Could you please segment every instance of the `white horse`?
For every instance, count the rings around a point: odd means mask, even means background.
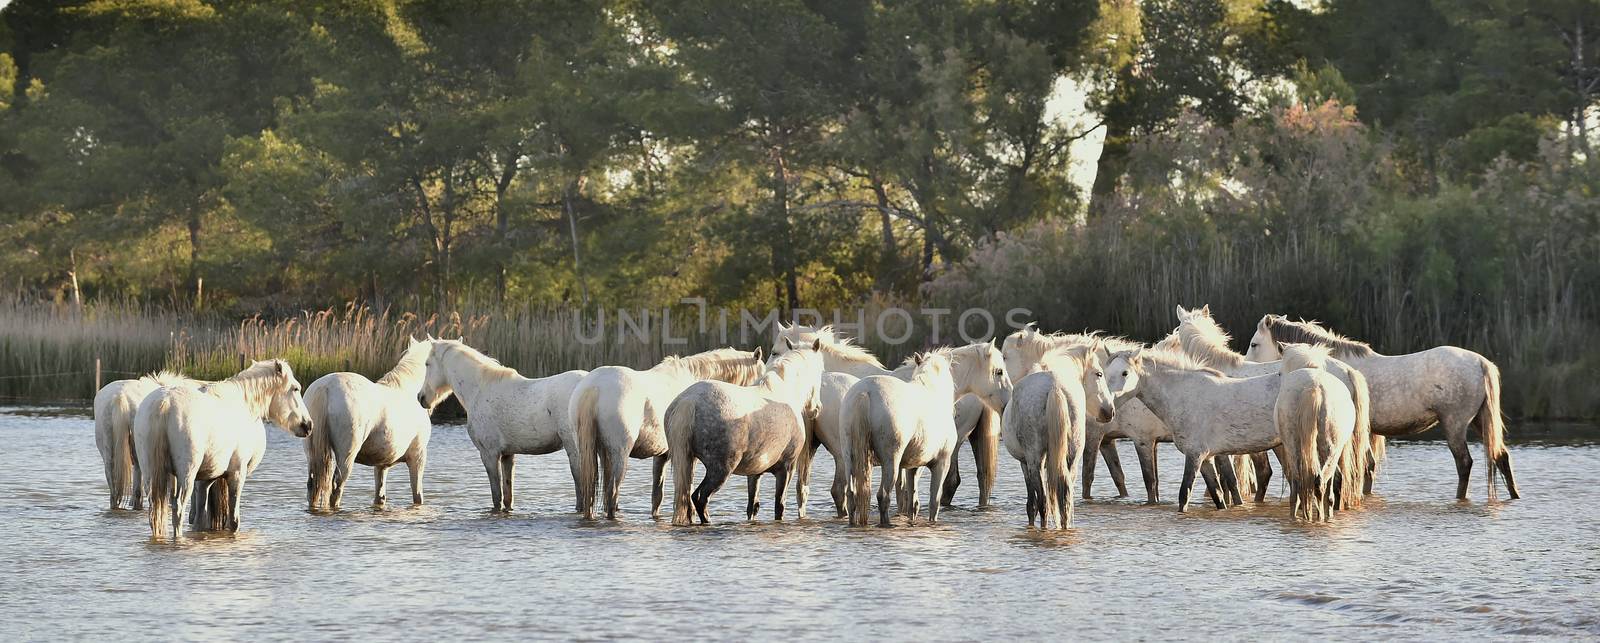
[[[1106,384],[1095,344],[1054,349],[1045,355],[1034,370],[1016,383],[1002,419],[1002,439],[1009,453],[1021,463],[1028,494],[1027,510],[1029,526],[1033,526],[1035,513],[1039,515],[1041,528],[1070,527],[1073,515],[1072,474],[1081,464],[1085,442],[1085,423],[1090,411],[1103,424],[1114,417],[1115,402]]]
[[[110,509],[121,508],[124,497],[128,497],[132,509],[143,509],[143,481],[134,446],[132,426],[138,406],[148,394],[163,386],[198,386],[204,383],[167,371],[161,371],[135,379],[116,380],[107,384],[98,391],[93,402],[96,444],[102,458],[109,492]]]
[[[578,485],[579,511],[587,518],[592,517],[596,477],[596,457],[605,472],[605,509],[607,519],[615,519],[619,494],[629,458],[654,458],[651,516],[659,517],[668,458],[668,444],[663,427],[665,409],[675,397],[698,380],[712,379],[742,386],[750,384],[763,373],[760,350],[752,352],[723,348],[685,357],[669,357],[651,369],[642,371],[620,366],[605,366],[595,369],[582,379],[572,393],[569,414],[573,421],[582,471]]]
[[[174,540],[178,536],[197,483],[202,493],[220,502],[214,505],[215,517],[204,522],[232,531],[238,530],[243,485],[259,463],[266,447],[264,420],[285,428],[298,437],[305,437],[313,427],[291,367],[283,360],[259,361],[230,379],[196,388],[185,386],[165,386],[152,391],[140,404],[134,420],[135,443],[145,483],[151,497],[150,522],[152,537],[161,538],[170,530]]]
[[[719,490],[730,474],[747,475],[747,519],[754,519],[759,509],[758,499],[760,476],[769,473],[775,478],[775,520],[784,518],[784,495],[794,465],[806,446],[805,420],[819,411],[818,390],[823,366],[819,340],[804,350],[792,350],[772,358],[765,373],[748,388],[709,379],[697,382],[678,395],[666,409],[665,428],[675,480],[673,524],[690,525],[691,503],[702,524],[708,523],[707,506],[710,496]],[[707,472],[691,497],[690,491],[696,459],[704,464]]]
[[[1281,447],[1281,440],[1275,425],[1274,412],[1281,374],[1276,373],[1249,378],[1230,378],[1219,371],[1203,366],[1185,355],[1151,350],[1117,352],[1105,366],[1110,388],[1120,396],[1133,393],[1172,430],[1174,443],[1186,457],[1184,477],[1178,500],[1179,512],[1185,511],[1196,472],[1202,472],[1212,488],[1210,495],[1217,508],[1225,508],[1209,458],[1218,455],[1248,454]],[[1279,451],[1280,462],[1286,457]]]
[[[423,407],[431,409],[453,392],[468,414],[467,433],[478,450],[489,481],[493,511],[508,513],[512,510],[515,454],[542,455],[565,449],[575,484],[581,485],[583,470],[576,437],[568,420],[568,404],[578,383],[587,373],[576,370],[536,379],[527,378],[458,340],[430,339],[421,388],[414,399]],[[587,507],[580,492],[575,500],[580,513]]]
[[[1333,355],[1364,373],[1371,389],[1371,432],[1385,436],[1406,435],[1424,431],[1437,424],[1443,427],[1458,470],[1457,499],[1465,499],[1473,460],[1466,447],[1469,424],[1479,430],[1488,462],[1488,498],[1496,498],[1495,471],[1503,474],[1511,499],[1521,497],[1513,472],[1511,457],[1504,444],[1504,425],[1500,401],[1501,380],[1498,366],[1478,353],[1452,346],[1442,346],[1411,354],[1393,356],[1376,353],[1368,344],[1345,338],[1313,322],[1291,321],[1279,315],[1266,315],[1260,320],[1245,357],[1255,361],[1278,360],[1285,342],[1324,345],[1333,348]]]
[[[878,493],[880,526],[889,526],[889,495],[891,489],[898,489],[902,469],[928,466],[933,474],[930,485],[929,522],[936,522],[940,507],[941,483],[952,459],[957,437],[952,410],[956,392],[948,348],[913,356],[914,371],[909,381],[890,376],[872,376],[857,382],[846,394],[841,412],[841,427],[850,444],[848,459],[854,493],[850,508],[852,524],[865,525],[871,505],[870,466],[875,459],[882,466],[882,486]],[[907,498],[915,498],[914,476],[907,486]],[[915,507],[902,502],[914,523]]]
[[[1281,372],[1283,364],[1279,361],[1256,363],[1229,348],[1230,336],[1215,322],[1208,305],[1190,311],[1179,305],[1176,310],[1180,323],[1175,331],[1186,354],[1201,364],[1219,370],[1232,377],[1244,378]],[[1374,436],[1371,430],[1370,409],[1370,391],[1364,377],[1353,367],[1339,360],[1317,360],[1326,364],[1324,369],[1342,382],[1348,390],[1356,411],[1355,437],[1361,460],[1370,468],[1351,480],[1356,489],[1369,490],[1377,465],[1376,460],[1384,451],[1381,436]],[[1260,503],[1266,495],[1272,470],[1265,452],[1248,455],[1255,473],[1255,500]],[[1361,497],[1356,495],[1352,504],[1349,496],[1341,494],[1341,508],[1352,508],[1359,505]],[[1225,478],[1223,486],[1237,497],[1240,485]],[[1340,477],[1340,488],[1345,489],[1344,477]],[[1237,456],[1241,461],[1247,456]]]
[[[866,350],[835,334],[832,327],[783,326],[780,322],[778,335],[774,342],[774,354],[781,354],[788,343],[821,342],[826,372],[823,378],[821,396],[822,407],[816,420],[808,423],[809,443],[796,472],[796,488],[803,519],[808,498],[810,469],[818,446],[826,447],[835,460],[835,478],[830,489],[839,518],[847,515],[849,498],[848,441],[840,429],[838,420],[845,393],[861,378],[880,375],[909,379],[913,367],[905,364],[894,370],[887,369]],[[999,413],[1004,404],[996,401],[995,392],[1002,386],[999,375],[1004,375],[1004,362],[992,344],[979,342],[955,350],[952,357],[958,377],[957,386],[961,396],[952,408],[959,441],[971,442],[979,478],[979,507],[987,506],[993,486],[999,435]],[[954,459],[943,483],[942,501],[948,506],[960,480]],[[988,364],[987,370],[965,367],[969,364]],[[977,376],[989,381],[966,381]]]
[[[1353,441],[1357,412],[1345,384],[1323,369],[1329,360],[1329,348],[1296,344],[1286,350],[1282,361],[1280,390],[1275,403],[1275,424],[1283,443],[1285,476],[1291,487],[1291,512],[1298,520],[1325,521],[1339,504],[1332,491],[1336,474],[1342,474],[1347,492],[1359,497],[1362,492],[1350,482],[1362,474],[1355,468],[1361,460]]]
[[[1090,500],[1097,456],[1103,456],[1120,498],[1128,495],[1114,440],[1120,438],[1133,439],[1142,472],[1148,504],[1156,504],[1160,500],[1158,464],[1154,447],[1161,442],[1171,442],[1171,432],[1137,397],[1120,401],[1114,418],[1109,422],[1101,422],[1091,417],[1086,426],[1084,460],[1081,473],[1083,499]],[[1127,340],[1095,334],[1066,334],[1041,332],[1030,325],[1007,336],[1002,346],[1006,368],[1014,378],[1024,376],[1050,351],[1063,347],[1100,343],[1099,357],[1103,363],[1109,359],[1110,352],[1135,349],[1139,344]],[[1154,347],[1159,350],[1178,346],[1175,334]]]
[[[313,430],[305,444],[308,466],[308,502],[310,509],[338,510],[348,477],[357,463],[373,468],[375,483],[374,503],[380,505],[386,502],[385,483],[389,467],[405,462],[410,475],[413,504],[424,504],[422,482],[432,425],[428,411],[416,402],[426,374],[426,363],[432,348],[433,340],[418,342],[408,337],[408,347],[395,367],[375,383],[356,373],[331,373],[318,379],[306,389],[304,399],[311,414]]]

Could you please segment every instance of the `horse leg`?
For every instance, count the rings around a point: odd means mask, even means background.
[[[1120,456],[1117,450],[1115,439],[1103,439],[1100,447],[1101,455],[1105,460],[1108,471],[1118,492],[1118,498],[1125,498],[1129,496],[1125,481],[1125,475],[1120,460]]]
[[[1195,475],[1199,467],[1200,458],[1186,454],[1184,472],[1179,492],[1178,503],[1178,509],[1180,513],[1186,512],[1189,498],[1194,482]]]
[[[910,467],[902,471],[903,477],[902,485],[907,502],[903,511],[908,518],[908,524],[915,524],[915,518],[920,512],[921,506],[917,491],[920,474],[920,467]],[[930,485],[936,485],[938,481],[930,480]]]
[[[500,456],[500,469],[502,490],[503,512],[508,513],[512,512],[513,502],[514,462],[514,454],[507,453]]]
[[[842,459],[835,455],[834,460],[834,478],[830,488],[830,493],[834,501],[836,509],[836,518],[847,518],[849,514],[850,467],[848,461]]]
[[[606,478],[605,501],[607,520],[615,520],[621,485],[624,478],[628,464],[629,456],[633,448],[633,440],[628,440],[623,444],[605,448]]]
[[[785,508],[784,497],[790,482],[791,464],[787,463],[781,463],[772,470],[772,474],[775,479],[775,492],[774,519],[781,522],[784,518]]]
[[[374,506],[381,506],[386,504],[386,481],[388,469],[392,465],[378,465],[373,467],[374,477]]]
[[[1273,472],[1268,452],[1263,451],[1250,455],[1256,474],[1255,503],[1264,502]]]
[[[356,451],[353,447],[348,454],[340,454],[336,452],[337,464],[333,486],[330,494],[329,509],[334,510],[339,510],[343,490],[355,464]]]
[[[999,449],[999,415],[985,408],[982,413],[979,424],[974,430],[969,438],[975,462],[975,469],[978,477],[979,497],[978,508],[988,507],[996,478]],[[953,472],[959,468],[953,459],[951,467]]]
[[[426,446],[416,449],[407,459],[407,464],[413,497],[413,505],[424,505],[424,495],[422,482],[427,456]]]
[[[754,520],[759,509],[759,497],[760,475],[747,475],[747,520]]]
[[[1512,468],[1511,456],[1508,449],[1503,449],[1501,453],[1495,460],[1495,465],[1503,476],[1509,495],[1511,499],[1520,499],[1520,493],[1516,484]]]
[[[946,506],[951,506],[951,501],[961,482],[958,463],[959,455],[959,442],[958,447],[952,452],[950,465],[945,475],[939,478],[930,478],[930,485],[941,488],[941,502]]]
[[[1087,501],[1092,499],[1092,486],[1099,457],[1102,450],[1102,445],[1108,440],[1103,433],[1098,435],[1098,439],[1086,441],[1083,458],[1083,469],[1081,473],[1082,483],[1082,498]]]
[[[728,478],[730,472],[723,463],[715,461],[705,461],[705,476],[691,497],[695,509],[700,519],[701,524],[708,524],[707,509],[709,497],[719,490]]]
[[[1221,484],[1221,492],[1225,505],[1240,506],[1243,502],[1238,477],[1231,456],[1214,456],[1213,462]]]
[[[133,441],[133,437],[130,429],[126,439],[125,449],[132,466],[131,495],[132,509],[137,510],[144,509],[144,489],[142,472]]]
[[[943,485],[937,483],[937,481],[943,480],[949,470],[953,469],[955,448],[949,455],[935,459],[930,468],[930,496],[928,520],[929,524],[936,524],[942,503]]]
[[[652,497],[651,518],[660,518],[660,508],[663,502],[666,466],[670,458],[666,453],[653,458],[652,479]]]
[[[196,483],[194,473],[178,473],[177,478],[177,487],[174,506],[174,516],[172,538],[177,540],[188,517],[189,506],[193,498]]]
[[[878,498],[880,518],[879,527],[890,527],[889,509],[890,493],[899,491],[899,481],[901,453],[897,450],[881,463],[882,470]],[[866,457],[868,454],[852,454],[852,457]],[[859,508],[863,511],[867,508]]]
[[[1200,465],[1200,471],[1208,488],[1208,494],[1218,510],[1227,508],[1224,498],[1226,491],[1221,489],[1219,481],[1214,464],[1215,457],[1207,457]]]
[[[582,463],[575,445],[569,446],[565,449],[569,463],[569,467],[574,482],[575,498],[575,511],[581,515],[584,510],[584,499],[577,494],[576,490],[583,487],[580,482],[582,475]]]
[[[1457,500],[1467,500],[1467,488],[1473,463],[1473,459],[1467,447],[1467,438],[1465,425],[1448,424],[1447,429],[1447,444],[1454,457],[1458,475]]]
[[[226,476],[225,481],[219,481],[214,484],[226,484],[228,499],[228,504],[225,528],[232,532],[237,532],[240,524],[240,513],[242,497],[242,490],[247,478],[247,473],[241,471],[231,472]]]
[[[489,480],[492,500],[492,512],[499,512],[502,505],[502,493],[500,467],[502,463],[498,453],[479,452]]]
[[[1140,463],[1143,479],[1147,494],[1147,504],[1152,505],[1159,501],[1159,482],[1156,457],[1154,451],[1155,443],[1146,441],[1135,441],[1136,453]]]
[[[819,444],[814,442],[803,444],[795,460],[794,469],[798,517],[803,520],[806,516],[806,506],[809,499],[809,483],[810,471],[815,452]]]

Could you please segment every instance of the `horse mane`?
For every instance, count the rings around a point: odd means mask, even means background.
[[[1229,368],[1237,368],[1245,363],[1245,357],[1229,349],[1230,335],[1218,325],[1214,319],[1208,316],[1193,316],[1179,324],[1179,341],[1182,351],[1206,366],[1221,366]],[[1185,327],[1193,331],[1187,338],[1183,337],[1181,331]]]
[[[141,379],[160,387],[175,386],[188,386],[197,385],[203,383],[173,371],[165,369],[142,376]]]
[[[780,338],[784,337],[804,339],[808,335],[822,341],[822,351],[849,362],[867,364],[878,368],[887,370],[878,358],[866,349],[856,344],[854,338],[839,336],[832,325],[826,325],[819,327],[811,327],[797,324],[792,326],[782,327],[779,333]]]
[[[1086,367],[1096,359],[1100,344],[1073,344],[1071,345],[1061,345],[1048,350],[1037,362],[1040,368],[1047,371],[1059,371],[1068,366],[1080,370]]]
[[[503,380],[521,376],[515,369],[505,366],[495,358],[489,356],[459,340],[434,339],[434,346],[442,346],[446,352],[456,352],[472,361],[480,367],[483,381],[487,382]],[[398,364],[391,374],[398,370],[402,367]],[[383,379],[388,379],[389,375],[385,375]]]
[[[1318,322],[1304,320],[1292,321],[1281,315],[1269,315],[1263,317],[1260,324],[1270,332],[1274,341],[1280,343],[1298,343],[1330,346],[1337,357],[1344,358],[1350,357],[1359,358],[1376,357],[1377,353],[1367,343],[1347,338],[1321,326]]]
[[[753,359],[750,352],[729,347],[707,351],[687,356],[668,356],[650,370],[685,370],[697,379],[719,379],[743,386],[754,382],[763,374],[764,366],[759,360]]]
[[[903,365],[914,366],[909,380],[927,383],[934,370],[942,365],[942,371],[954,381],[953,364],[952,356],[955,351],[954,347],[944,346],[917,353],[907,358]]]
[[[1322,369],[1331,355],[1332,349],[1324,345],[1302,344],[1287,344],[1283,352],[1281,373],[1304,368]]]
[[[1179,330],[1176,328],[1162,339],[1153,344],[1151,348],[1155,350],[1173,352],[1181,351],[1183,347]]]
[[[1182,352],[1151,350],[1142,350],[1134,353],[1137,357],[1138,361],[1155,364],[1173,370],[1190,371],[1199,372],[1219,377],[1226,377],[1225,374],[1198,361]],[[1125,350],[1118,353],[1125,353]]]
[[[264,415],[275,388],[283,386],[287,380],[293,376],[292,369],[287,362],[281,359],[269,359],[255,362],[250,366],[233,376],[219,382],[208,384],[202,389],[205,393],[220,397],[225,389],[220,388],[225,385],[237,391],[251,410],[258,415]]]
[[[756,379],[752,386],[774,388],[774,384],[788,383],[796,374],[794,371],[798,370],[803,362],[807,357],[802,350],[794,350],[774,357],[767,363],[765,371]],[[816,359],[821,359],[819,353]]]
[[[411,343],[394,367],[377,381],[377,384],[385,386],[398,386],[409,381],[417,381],[425,375],[425,368],[426,360],[432,348],[429,341]],[[485,359],[493,360],[484,355]]]

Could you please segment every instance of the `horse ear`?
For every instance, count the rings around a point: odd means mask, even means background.
[[[281,359],[275,359],[274,362],[275,370],[278,375],[283,375],[286,367],[286,363]]]
[[[918,366],[922,365],[924,360],[924,354],[920,353],[915,353],[913,357],[914,364]]]
[[[792,341],[788,337],[784,337],[783,340],[786,349],[791,351],[795,349]]]
[[[1181,322],[1186,321],[1189,317],[1189,311],[1184,308],[1181,304],[1175,306],[1176,318]]]
[[[758,346],[754,349],[753,358],[758,362],[762,361],[762,348]]]
[[[814,340],[812,347],[812,351],[820,351],[821,349],[822,342],[820,338]]]
[[[429,332],[426,336],[426,337],[428,341],[435,341],[436,338],[430,333]]]
[[[412,336],[408,334],[407,338],[408,342],[408,348],[417,345],[419,342]]]
[[[1210,318],[1212,316],[1210,311],[1209,304],[1205,304],[1198,312],[1201,316]]]

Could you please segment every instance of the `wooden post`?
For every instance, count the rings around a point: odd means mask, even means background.
[[[248,365],[247,358],[245,353],[241,352],[239,355],[239,371],[242,372]]]
[[[100,357],[96,357],[94,364],[94,391],[91,395],[91,398],[98,393],[102,386],[102,362]]]

